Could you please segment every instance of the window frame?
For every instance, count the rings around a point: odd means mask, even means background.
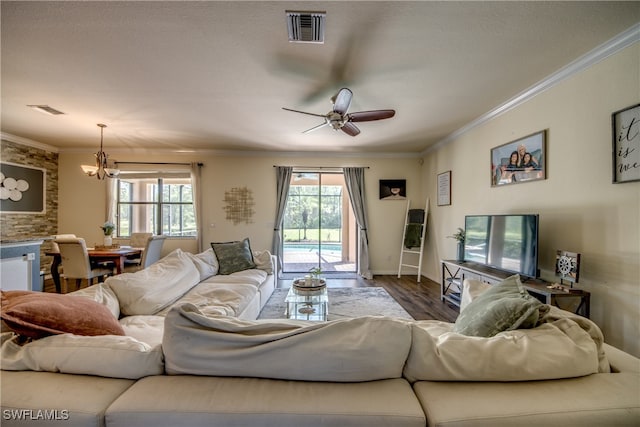
[[[149,174],[139,174],[123,174],[117,178],[115,204],[115,212],[116,232],[118,238],[126,238],[131,236],[132,232],[132,219],[134,215],[135,206],[141,206],[152,207],[151,211],[153,216],[154,230],[148,230],[157,235],[163,235],[169,238],[197,238],[197,225],[195,229],[195,234],[187,235],[182,234],[178,235],[168,234],[164,234],[164,225],[167,217],[164,213],[166,207],[171,212],[173,207],[178,206],[180,218],[180,230],[184,230],[184,206],[190,206],[193,211],[195,217],[195,207],[193,189],[193,183],[190,176],[183,174],[161,174],[157,173]],[[130,185],[129,194],[133,193],[135,186],[131,181],[149,181],[149,184],[155,187],[150,201],[123,201],[121,198],[121,189],[123,185]],[[192,196],[192,200],[188,202],[180,201],[164,201],[164,187],[174,185],[182,187],[180,190],[181,199],[186,186],[191,187]],[[122,235],[120,215],[121,211],[123,205],[127,205],[129,210],[129,230],[128,235]],[[189,183],[181,184],[168,184],[164,181],[173,179],[185,179]],[[171,231],[170,225],[168,230]],[[131,195],[131,199],[135,198]]]

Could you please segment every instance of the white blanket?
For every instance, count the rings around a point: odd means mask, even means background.
[[[212,276],[205,280],[205,282],[225,284],[251,284],[257,286],[264,282],[268,274],[264,271],[259,269],[249,269],[226,275],[218,275]]]
[[[489,338],[466,336],[452,332],[454,324],[435,321],[419,321],[414,323],[412,348],[403,374],[412,382],[420,380],[445,381],[515,381],[538,380],[577,377],[599,372],[609,372],[609,365],[602,348],[602,335],[598,327],[586,318],[553,307],[537,328],[506,331]]]
[[[411,328],[409,324],[382,317],[365,317],[321,323],[280,320],[262,321],[244,321],[227,317],[207,316],[194,305],[186,304],[172,309],[166,316],[163,343],[166,373],[173,374],[255,377],[279,379],[313,381],[356,382],[400,377],[411,343]]]
[[[200,283],[180,298],[178,302],[158,312],[157,315],[166,316],[173,306],[188,303],[192,304],[207,314],[225,316],[238,317],[249,304],[254,297],[258,290],[257,286],[240,282],[236,283],[217,283],[208,280]]]

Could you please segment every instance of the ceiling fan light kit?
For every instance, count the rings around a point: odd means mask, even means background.
[[[114,178],[118,176],[120,172],[118,169],[108,167],[108,155],[103,150],[103,132],[105,127],[108,127],[104,124],[96,124],[101,130],[100,150],[95,154],[96,162],[96,166],[86,165],[81,165],[81,168],[84,173],[90,177],[95,176],[100,180],[107,178]]]
[[[341,88],[336,95],[331,98],[333,105],[333,110],[324,115],[306,112],[283,107],[284,110],[324,118],[325,122],[312,128],[303,131],[303,133],[309,133],[325,126],[329,126],[336,130],[341,130],[345,133],[353,137],[357,136],[360,132],[359,128],[353,122],[362,122],[373,121],[391,118],[395,116],[395,110],[390,109],[365,111],[348,113],[353,95],[352,91],[347,88]]]

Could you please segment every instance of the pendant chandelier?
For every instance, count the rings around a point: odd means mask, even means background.
[[[104,124],[98,124],[96,125],[101,128],[100,150],[95,154],[96,162],[96,166],[85,165],[81,165],[83,172],[89,176],[96,176],[100,180],[107,178],[113,178],[119,175],[120,171],[117,169],[108,167],[108,156],[103,150],[103,132],[105,127],[108,127]]]

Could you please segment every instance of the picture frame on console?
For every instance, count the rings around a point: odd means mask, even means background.
[[[496,147],[491,149],[491,186],[494,187],[534,181],[546,179],[546,165],[547,161],[546,152],[546,139],[547,134],[546,129]]]
[[[612,165],[612,179],[613,183],[619,183],[640,181],[640,103],[621,110],[617,111],[612,114],[612,140],[613,145],[612,154],[613,158]]]

